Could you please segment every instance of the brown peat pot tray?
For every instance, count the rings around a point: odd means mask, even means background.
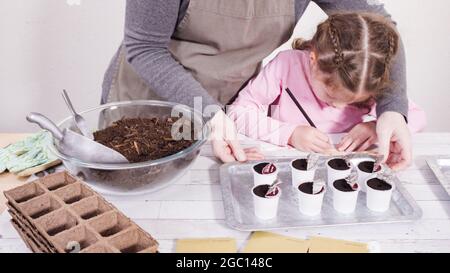
[[[7,205],[12,218],[12,224],[31,251],[39,253],[59,253],[78,252],[83,253],[96,252],[105,253],[114,252],[153,253],[157,252],[158,244],[154,238],[142,229],[96,192],[91,189],[82,181],[72,176],[67,172],[60,172],[49,175],[16,188],[9,190],[4,193],[8,201]],[[53,185],[63,185],[55,190]]]

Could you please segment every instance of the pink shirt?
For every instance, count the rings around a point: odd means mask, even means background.
[[[238,132],[253,138],[283,146],[287,146],[289,138],[294,130],[299,125],[310,125],[284,89],[289,88],[318,129],[326,133],[340,133],[347,132],[356,125],[362,122],[365,115],[375,116],[375,104],[369,114],[367,109],[363,109],[350,105],[343,108],[337,108],[329,105],[319,99],[315,94],[310,83],[310,60],[308,51],[290,50],[280,53],[266,66],[255,79],[251,80],[247,86],[242,90],[234,103],[228,107],[227,113],[235,122]],[[412,132],[420,131],[425,127],[426,121],[425,113],[410,101],[408,115],[409,127]],[[271,117],[267,116],[269,105],[276,101],[277,106],[272,106]]]

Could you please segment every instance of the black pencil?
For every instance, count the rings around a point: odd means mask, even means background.
[[[303,108],[295,97],[289,89],[290,88],[285,88],[286,92],[288,93],[290,97],[302,113],[305,118],[312,127],[317,128],[313,122],[307,114]]]

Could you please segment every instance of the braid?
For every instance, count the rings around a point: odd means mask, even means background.
[[[390,34],[389,35],[388,40],[388,44],[389,48],[387,53],[386,56],[385,61],[386,65],[389,65],[392,59],[392,58],[395,54],[395,40],[394,35]]]
[[[330,75],[330,81],[337,86],[340,85],[354,93],[363,92],[382,92],[389,83],[389,78],[392,64],[400,45],[399,36],[392,22],[380,15],[361,13],[337,13],[328,17],[328,19],[319,25],[315,34],[312,39],[306,42],[298,40],[293,47],[300,50],[307,49],[311,49],[317,56],[317,64],[320,71]]]
[[[329,22],[329,27],[328,31],[330,36],[334,51],[334,56],[333,60],[335,64],[338,68],[342,67],[344,63],[344,54],[343,54],[336,28],[334,27],[333,22],[334,21],[332,17],[330,17]]]
[[[394,55],[395,55],[395,39],[394,35],[390,34],[389,33],[388,40],[388,50],[386,54],[384,68],[384,77],[386,80],[389,76],[390,71],[389,70],[390,64]]]

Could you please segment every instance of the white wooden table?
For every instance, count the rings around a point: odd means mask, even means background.
[[[201,155],[187,174],[173,185],[159,192],[139,197],[105,197],[151,234],[160,242],[160,252],[174,252],[176,238],[188,238],[229,237],[235,238],[241,248],[250,233],[230,229],[225,223],[218,171],[220,164],[212,155],[211,146],[207,144],[203,149]],[[379,242],[382,252],[450,252],[450,197],[436,179],[424,160],[423,156],[432,155],[450,155],[450,133],[423,133],[413,137],[414,155],[414,164],[407,170],[399,173],[399,177],[424,212],[422,219],[412,223],[367,225],[338,227],[312,228],[295,229],[279,231],[277,233],[300,238],[316,235],[364,242],[375,241]],[[29,252],[9,222],[9,215],[5,212],[0,217],[0,252]],[[263,143],[257,143],[268,157],[283,157],[297,155],[300,152],[279,148]],[[251,141],[246,140],[245,145],[252,145]]]

